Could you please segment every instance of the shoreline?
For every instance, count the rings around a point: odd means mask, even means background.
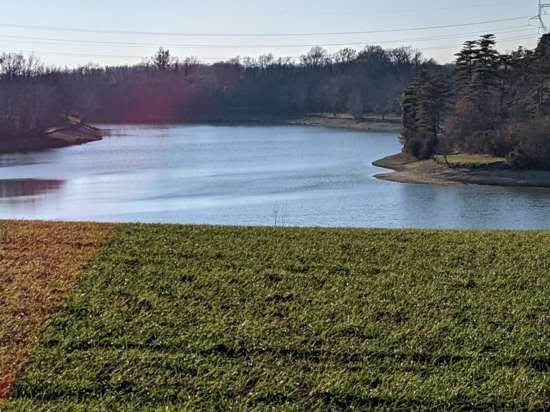
[[[119,122],[99,121],[93,122],[100,125],[121,124],[165,125],[170,124],[240,125],[261,126],[308,126],[368,132],[391,133],[398,133],[401,129],[401,121],[395,118],[383,119],[377,116],[365,117],[357,120],[353,116],[344,114],[338,115],[321,115],[308,115],[300,117],[261,117],[214,119],[195,121],[177,122],[173,123],[165,121],[154,122],[150,120],[144,123],[137,123],[129,121]],[[66,125],[50,129],[40,135],[24,137],[13,139],[0,140],[0,154],[19,153],[25,153],[78,145],[100,140],[107,132],[101,129],[81,122],[77,119],[71,117]]]
[[[402,127],[400,119],[395,117],[390,117],[384,120],[379,116],[366,116],[361,119],[356,119],[352,116],[348,114],[331,115],[319,114],[310,114],[301,116],[257,116],[241,117],[237,116],[233,117],[187,120],[178,121],[174,120],[162,119],[142,121],[129,120],[119,121],[114,121],[110,119],[96,119],[93,123],[98,125],[121,124],[152,125],[204,125],[223,126],[227,125],[242,126],[283,126],[287,125],[296,126],[309,126],[362,131],[396,133],[400,132]]]
[[[418,160],[409,155],[398,153],[373,162],[374,166],[387,169],[394,170],[390,172],[375,174],[375,178],[382,180],[401,183],[446,185],[469,184],[510,187],[550,188],[550,171],[542,170],[521,170],[497,168],[450,168],[431,160]]]
[[[288,120],[286,124],[294,125],[323,127],[340,129],[344,129],[369,132],[398,133],[401,131],[402,127],[401,121],[393,118],[385,119],[374,117],[367,117],[360,119],[356,119],[350,116],[343,117],[341,116],[336,116],[310,115]]]
[[[41,135],[5,140],[0,139],[0,154],[21,153],[25,153],[65,147],[84,144],[96,141],[101,140],[105,133],[100,129],[76,120],[69,120],[68,124],[58,127],[49,129]]]

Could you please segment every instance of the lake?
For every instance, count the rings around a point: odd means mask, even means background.
[[[0,219],[86,220],[109,222],[148,222],[241,225],[281,225],[292,226],[421,228],[550,228],[550,190],[504,188],[471,185],[443,186],[403,184],[377,180],[372,176],[384,170],[372,166],[373,161],[401,150],[396,134],[363,132],[298,126],[249,127],[196,125],[152,126],[105,126],[112,134],[103,140],[84,145],[25,154],[0,155]]]

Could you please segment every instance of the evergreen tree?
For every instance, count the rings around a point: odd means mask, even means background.
[[[418,101],[416,92],[419,85],[417,81],[414,81],[405,91],[401,100],[402,114],[402,125],[401,142],[403,145],[403,150],[407,153],[412,153],[416,150],[412,146],[417,134],[417,109]]]
[[[498,96],[503,94],[499,71],[501,62],[500,54],[494,49],[495,43],[495,37],[491,34],[483,35],[477,42],[466,42],[463,50],[458,55],[455,77],[456,101],[447,122],[447,140],[453,146],[460,150],[476,153],[487,150],[488,141],[493,139],[500,114],[501,100]]]
[[[494,113],[492,102],[493,93],[497,90],[499,82],[499,54],[494,48],[496,43],[494,34],[488,34],[481,37],[478,43],[479,47],[476,60],[473,67],[474,67],[472,78],[472,96],[474,105],[481,113],[485,113],[489,115]]]
[[[404,147],[404,151],[417,157],[422,159],[431,157],[435,153],[439,141],[440,127],[442,117],[442,113],[445,109],[448,97],[448,84],[442,76],[435,72],[422,71],[411,85],[405,92],[402,101],[403,123],[403,132],[401,137]]]
[[[534,53],[531,57],[529,66],[527,71],[528,81],[530,92],[527,97],[527,101],[524,102],[529,113],[533,117],[539,117],[545,114],[545,110],[550,106],[550,34],[546,34],[541,39]]]
[[[478,41],[468,41],[465,42],[462,50],[455,55],[457,58],[455,68],[455,87],[457,96],[464,97],[470,93],[472,83],[474,68],[478,55]]]
[[[437,142],[440,130],[441,113],[445,108],[448,95],[448,86],[442,77],[436,73],[423,72],[420,76],[422,86],[419,91],[417,121],[420,132]]]

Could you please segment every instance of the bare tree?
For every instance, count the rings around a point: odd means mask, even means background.
[[[357,51],[353,49],[349,48],[346,48],[341,50],[334,54],[333,59],[335,63],[340,64],[348,64],[354,61],[357,57]]]
[[[177,58],[171,56],[169,49],[164,49],[161,46],[151,60],[151,63],[154,68],[159,71],[166,71],[171,70],[178,67],[179,62]]]
[[[304,66],[309,67],[323,67],[330,63],[330,58],[327,51],[323,48],[318,46],[314,46],[306,55],[301,55],[301,61]]]
[[[23,54],[7,53],[3,53],[0,57],[0,78],[10,80],[18,78],[30,78],[38,75],[44,73],[44,68],[40,61],[32,55],[26,58]]]

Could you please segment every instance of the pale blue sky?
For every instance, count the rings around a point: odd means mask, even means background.
[[[418,0],[414,1],[396,0],[283,0],[271,1],[249,0],[94,0],[11,0],[3,2],[0,24],[31,25],[99,30],[108,30],[193,33],[285,33],[366,31],[460,24],[535,15],[537,11],[537,0]],[[527,25],[527,18],[477,26],[408,32],[306,37],[188,37],[66,32],[0,26],[0,51],[14,51],[33,52],[48,64],[73,66],[90,62],[105,64],[133,63],[141,61],[139,56],[150,56],[158,46],[165,45],[180,57],[192,55],[206,60],[236,56],[256,56],[270,51],[277,56],[298,56],[307,51],[310,44],[380,44],[388,48],[411,44],[441,62],[451,61],[453,54],[463,41],[491,31],[502,39],[499,49],[515,49],[519,45],[535,47],[538,30]],[[282,45],[301,45],[293,48],[273,47]],[[325,47],[332,52],[342,47]],[[192,47],[188,45],[208,45],[212,47]]]

